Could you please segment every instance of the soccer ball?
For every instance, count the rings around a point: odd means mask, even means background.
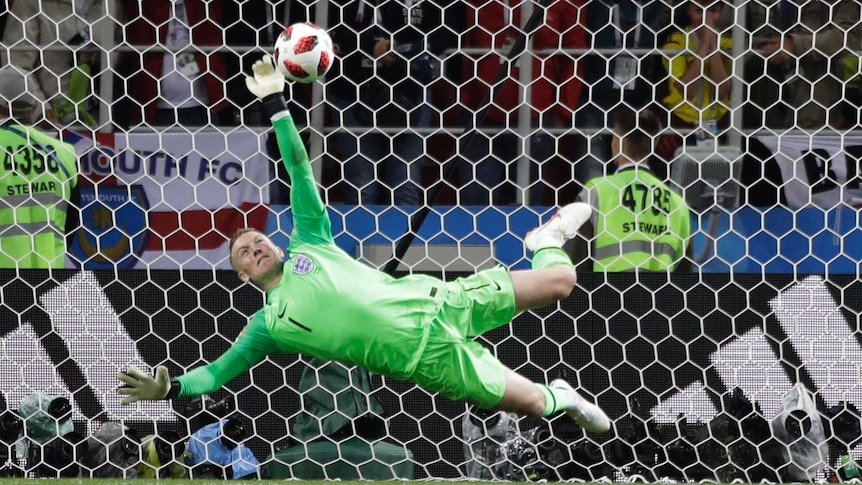
[[[333,43],[330,36],[325,30],[310,22],[292,24],[281,33],[275,43],[273,56],[277,67],[287,79],[303,83],[310,83],[325,75],[334,61]]]

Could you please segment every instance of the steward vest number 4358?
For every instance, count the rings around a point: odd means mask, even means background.
[[[16,147],[5,147],[3,155],[3,168],[5,172],[13,172],[21,176],[29,176],[35,174],[42,174],[46,172],[55,173],[59,172],[60,168],[53,157],[48,157],[45,153],[30,146],[22,144]]]

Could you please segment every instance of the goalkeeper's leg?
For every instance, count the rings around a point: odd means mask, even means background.
[[[561,249],[566,242],[576,236],[581,226],[590,219],[592,212],[591,206],[582,202],[575,202],[562,207],[557,212],[550,220],[528,232],[525,238],[525,246],[534,253],[533,260],[533,268],[538,269],[550,265],[543,261],[542,252],[549,249]]]
[[[532,260],[532,270],[511,272],[511,277],[515,292],[517,312],[523,311],[551,304],[569,295],[577,282],[576,271],[569,257],[562,248],[567,241],[575,236],[582,225],[591,218],[592,209],[588,204],[577,202],[563,207],[548,221],[528,233],[525,238],[525,246],[534,253]]]
[[[566,382],[558,379],[548,385],[533,382],[509,369],[485,347],[474,340],[452,341],[452,333],[459,324],[448,318],[432,321],[427,345],[416,365],[411,380],[428,391],[439,393],[451,399],[468,401],[482,408],[510,412],[525,416],[536,417],[549,416],[559,412],[565,412],[588,432],[604,432],[610,428],[610,420],[596,405],[583,398]]]
[[[590,432],[600,433],[608,431],[611,425],[609,418],[598,406],[588,401],[575,391],[568,383],[561,379],[556,379],[548,385],[532,382],[506,367],[506,387],[503,397],[497,405],[496,409],[528,416],[549,416],[563,410],[581,427]]]

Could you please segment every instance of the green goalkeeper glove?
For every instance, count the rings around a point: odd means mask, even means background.
[[[283,111],[287,111],[287,105],[283,96],[285,85],[285,80],[284,76],[275,66],[273,57],[270,55],[264,55],[261,60],[256,61],[252,66],[253,76],[246,77],[246,86],[250,92],[263,102],[266,112],[271,118],[275,115]]]
[[[168,373],[168,369],[163,366],[159,366],[156,370],[155,377],[147,375],[135,367],[131,367],[124,373],[117,374],[118,379],[125,384],[117,390],[119,394],[127,396],[121,402],[122,405],[128,405],[141,400],[159,400],[168,398],[173,386]]]

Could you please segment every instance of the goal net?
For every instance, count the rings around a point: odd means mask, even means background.
[[[3,10],[0,77],[23,80],[24,92],[3,101],[15,119],[71,144],[79,171],[65,230],[66,256],[61,267],[0,267],[0,475],[57,476],[243,478],[583,480],[840,481],[858,478],[862,415],[859,260],[860,148],[859,117],[862,33],[859,2],[625,0],[520,2],[507,0],[160,1],[18,1]],[[614,172],[611,112],[620,107],[654,111],[665,125],[653,141],[650,169],[682,194],[690,207],[694,272],[673,274],[580,272],[574,293],[557,304],[516,316],[513,323],[477,338],[507,366],[537,383],[563,377],[612,418],[611,432],[587,434],[565,415],[536,420],[483,411],[396,380],[292,354],[272,355],[204,401],[187,399],[121,406],[116,375],[134,365],[148,372],[163,364],[175,376],[218,358],[237,338],[266,297],[237,278],[228,261],[228,240],[238,228],[253,226],[286,248],[292,228],[289,183],[267,117],[244,81],[287,24],[309,21],[327,29],[335,45],[336,64],[320,82],[289,85],[286,94],[329,211],[336,243],[357,259],[400,276],[420,271],[449,280],[500,264],[514,271],[531,267],[523,235],[579,195],[588,181]],[[13,175],[36,170],[7,146],[0,182],[0,241],[28,229],[10,216],[12,206],[40,200],[37,183],[9,183]]]

